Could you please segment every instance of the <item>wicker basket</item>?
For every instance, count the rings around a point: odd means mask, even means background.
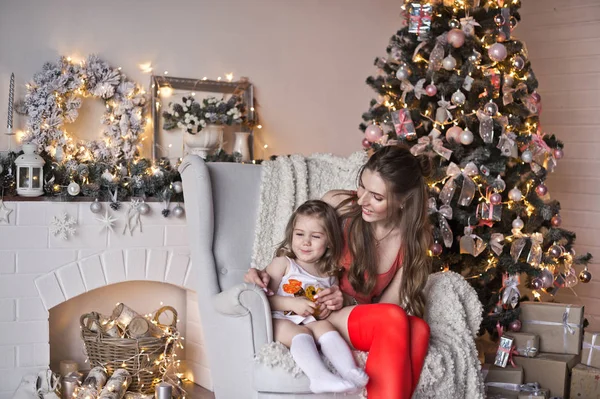
[[[175,349],[173,340],[169,341],[168,336],[159,338],[151,337],[144,337],[135,339],[127,338],[117,338],[108,336],[99,329],[95,332],[88,328],[96,323],[100,325],[98,313],[93,312],[81,316],[80,320],[82,337],[91,367],[104,366],[110,375],[118,368],[125,368],[132,375],[132,382],[127,391],[146,393],[154,393],[154,386],[160,382],[161,373],[160,366],[154,363],[163,355],[171,355]],[[176,310],[169,306],[164,306],[157,311],[152,319],[158,323],[159,316],[166,310],[173,312],[173,320],[170,326],[161,326],[169,328],[172,333],[176,333],[177,314]]]

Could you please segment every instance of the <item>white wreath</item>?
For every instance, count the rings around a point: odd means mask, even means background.
[[[22,141],[36,144],[39,151],[44,151],[57,160],[82,162],[89,161],[115,162],[121,159],[132,160],[137,153],[140,136],[145,127],[144,106],[146,100],[143,92],[137,85],[130,81],[117,69],[111,68],[109,64],[92,54],[86,61],[79,64],[74,63],[69,58],[61,57],[57,63],[45,63],[41,71],[35,74],[32,82],[28,84],[24,105],[28,116],[27,129]],[[98,97],[105,101],[106,110],[101,119],[101,123],[105,126],[102,133],[104,139],[77,142],[65,131],[64,124],[74,122],[78,116],[78,110],[82,103],[82,97]]]

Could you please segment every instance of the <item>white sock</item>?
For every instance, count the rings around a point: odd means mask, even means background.
[[[347,343],[337,331],[328,331],[319,338],[319,342],[322,352],[329,360],[341,376],[346,380],[351,382],[357,387],[364,387],[368,382],[369,377],[362,369],[357,366],[352,353]]]
[[[318,351],[313,336],[306,334],[298,334],[292,340],[290,351],[292,356],[300,368],[306,374],[310,381],[310,388],[313,393],[336,392],[348,392],[354,390],[355,386],[330,372],[323,363]]]

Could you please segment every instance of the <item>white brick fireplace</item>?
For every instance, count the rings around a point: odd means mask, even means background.
[[[102,228],[97,215],[90,212],[90,202],[25,202],[4,202],[10,210],[9,224],[0,224],[0,399],[10,399],[23,375],[48,367],[50,361],[49,330],[49,310],[70,299],[98,288],[127,281],[153,281],[171,284],[186,289],[186,312],[178,317],[186,321],[185,352],[187,375],[200,385],[210,389],[212,385],[209,368],[205,357],[195,289],[195,273],[190,261],[185,218],[162,217],[162,203],[149,203],[152,212],[142,217],[142,232],[135,230],[132,235],[123,233],[125,215],[129,205],[124,203],[119,211],[108,210],[117,220],[113,233]],[[64,211],[77,220],[76,234],[67,240],[54,236],[49,228],[54,216],[59,216]],[[118,302],[119,298],[113,298],[110,303]],[[109,204],[103,203],[106,210]]]

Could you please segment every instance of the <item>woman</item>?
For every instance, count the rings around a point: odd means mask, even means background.
[[[321,318],[326,317],[355,349],[369,352],[366,371],[370,378],[367,389],[369,399],[387,399],[410,398],[417,384],[427,351],[429,339],[429,327],[422,319],[425,308],[423,289],[430,271],[430,261],[427,255],[431,240],[431,229],[427,212],[427,189],[424,179],[432,171],[428,156],[413,156],[406,147],[386,146],[374,153],[360,171],[357,191],[331,191],[322,199],[336,207],[341,219],[345,241],[341,265],[345,269],[338,287],[332,287],[321,292],[317,300],[322,307]],[[245,281],[267,289],[269,278],[266,273],[252,269],[245,275]]]

